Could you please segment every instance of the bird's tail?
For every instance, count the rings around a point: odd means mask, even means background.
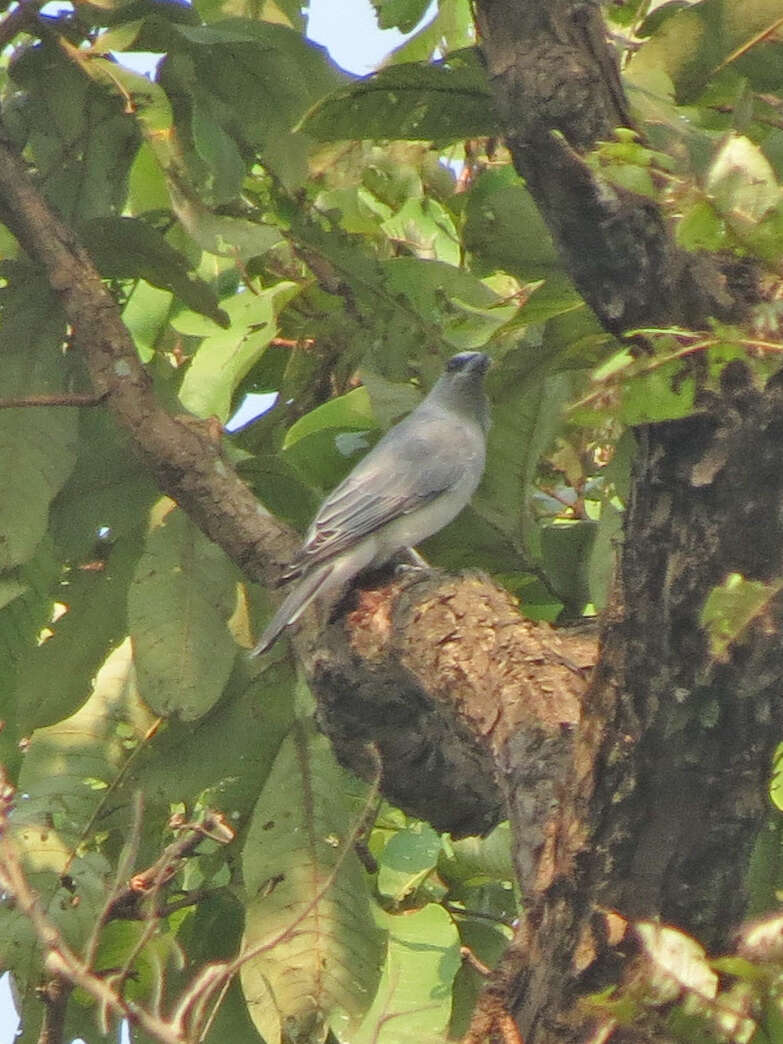
[[[333,571],[333,563],[327,563],[304,576],[289,593],[264,631],[259,641],[249,655],[256,656],[266,652],[275,642],[287,626],[294,623],[317,595]]]

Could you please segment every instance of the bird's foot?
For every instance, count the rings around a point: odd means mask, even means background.
[[[415,572],[430,571],[431,568],[425,559],[414,548],[409,548],[401,552],[394,568],[395,575],[401,576]]]

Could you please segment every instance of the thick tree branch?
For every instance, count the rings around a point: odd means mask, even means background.
[[[553,840],[542,832],[570,751],[571,731],[578,720],[580,700],[595,658],[595,641],[591,636],[571,635],[522,619],[510,596],[483,576],[473,575],[460,580],[435,574],[412,574],[376,590],[358,591],[358,605],[347,615],[347,627],[336,623],[304,659],[318,695],[321,721],[342,761],[362,773],[363,746],[372,739],[384,762],[384,793],[403,807],[430,820],[439,829],[458,835],[484,833],[509,814],[518,833],[517,867],[522,888],[529,887],[540,850]]]
[[[761,392],[740,363],[725,369],[722,394],[703,401],[701,415],[641,430],[616,594],[604,621],[601,659],[582,709],[567,786],[547,828],[559,840],[552,874],[538,873],[526,920],[498,978],[487,986],[476,1020],[509,1006],[516,1009],[527,1044],[584,1040],[585,1014],[577,998],[616,981],[623,954],[607,925],[606,910],[633,917],[663,917],[717,947],[745,912],[744,875],[752,845],[767,814],[765,793],[773,751],[783,728],[783,669],[776,643],[766,639],[763,624],[749,630],[720,664],[712,659],[700,614],[710,591],[732,571],[763,582],[783,574],[782,482],[777,461],[783,452],[783,393],[778,379]],[[572,277],[607,329],[620,334],[633,325],[684,324],[741,308],[713,260],[684,255],[675,247],[662,215],[650,201],[602,183],[581,157],[628,119],[628,111],[596,3],[580,0],[477,0],[477,22],[512,156],[552,231]],[[767,627],[780,630],[780,608],[773,606]],[[640,1040],[626,1027],[623,1040]]]
[[[635,327],[672,323],[699,324],[709,315],[726,316],[737,313],[742,303],[734,300],[716,263],[678,250],[657,206],[649,199],[606,182],[581,158],[601,141],[611,140],[618,126],[634,126],[598,4],[591,0],[476,0],[476,19],[498,108],[515,165],[546,220],[575,284],[608,330],[618,335]]]

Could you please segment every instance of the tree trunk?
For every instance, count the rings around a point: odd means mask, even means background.
[[[783,727],[783,662],[776,638],[779,610],[746,631],[724,662],[713,658],[699,617],[708,594],[732,572],[765,582],[783,573],[782,496],[783,382],[775,379],[759,391],[742,363],[725,369],[722,390],[693,418],[640,429],[622,553],[612,603],[605,616],[599,664],[583,705],[564,797],[547,830],[558,837],[556,870],[538,875],[506,988],[515,998],[519,1024],[527,1044],[582,1039],[584,1017],[574,1005],[580,996],[616,981],[621,953],[605,911],[617,911],[624,918],[658,917],[693,934],[710,949],[723,946],[747,907],[744,877],[755,838],[765,820],[771,759]],[[579,156],[630,118],[596,5],[581,2],[477,0],[477,23],[515,165],[542,211],[576,283],[607,329],[617,332],[642,324],[699,322],[709,314],[745,311],[746,302],[730,299],[714,262],[686,263],[669,236],[661,215],[650,201],[600,183]]]

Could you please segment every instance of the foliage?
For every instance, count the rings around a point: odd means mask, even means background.
[[[760,383],[779,365],[783,239],[783,58],[777,1],[612,4],[613,28],[632,43],[624,62],[631,99],[648,139],[623,130],[589,159],[603,178],[653,197],[671,218],[683,248],[725,252],[766,267],[768,291],[747,328],[642,330],[643,353],[611,341],[572,286],[527,191],[493,139],[498,127],[465,0],[440,0],[436,14],[374,76],[354,80],[304,37],[298,3],[199,0],[194,4],[107,1],[45,16],[3,56],[0,102],[5,130],[33,166],[38,188],[80,235],[108,281],[161,400],[200,419],[227,422],[254,393],[275,397],[272,408],[224,437],[224,450],[268,510],[301,528],[317,503],[386,427],[413,406],[454,350],[486,348],[496,364],[488,380],[494,416],[486,478],[470,509],[423,548],[437,565],[484,567],[511,590],[531,617],[563,620],[593,613],[606,603],[633,451],[632,427],[698,411],[730,361],[747,360]],[[169,1011],[192,971],[279,936],[278,942],[244,964],[205,1039],[278,1042],[304,1033],[348,1042],[440,1040],[463,1033],[480,979],[460,958],[460,944],[490,965],[500,957],[516,909],[506,831],[458,843],[384,805],[367,831],[365,864],[345,845],[367,813],[365,788],[345,775],[313,728],[313,711],[282,646],[252,664],[244,655],[272,606],[172,502],[162,498],[104,410],[21,406],[0,409],[0,758],[18,793],[12,833],[42,907],[72,948],[92,953],[96,970],[124,968],[128,997]],[[1,229],[0,348],[5,400],[89,389],[57,299],[15,243],[10,223]],[[152,866],[179,831],[208,809],[219,809],[237,834],[231,845],[207,841],[166,886],[169,899],[195,897],[177,909],[144,907],[137,921],[106,917],[121,872]],[[715,588],[702,617],[716,659],[757,625],[780,588],[732,576]],[[28,918],[10,906],[0,909],[0,963],[12,971],[28,1040],[41,1019],[39,950]],[[91,1042],[110,1036],[92,999],[77,992],[68,1010],[67,1031]],[[417,0],[377,0],[380,24],[416,28],[428,7]],[[153,80],[125,68],[122,54],[140,49],[162,56]],[[783,1041],[776,995],[766,979],[770,1010],[756,1040]],[[780,832],[769,891],[779,885]],[[727,973],[752,984],[752,973],[735,965]],[[712,1020],[709,1040],[730,1033]]]

